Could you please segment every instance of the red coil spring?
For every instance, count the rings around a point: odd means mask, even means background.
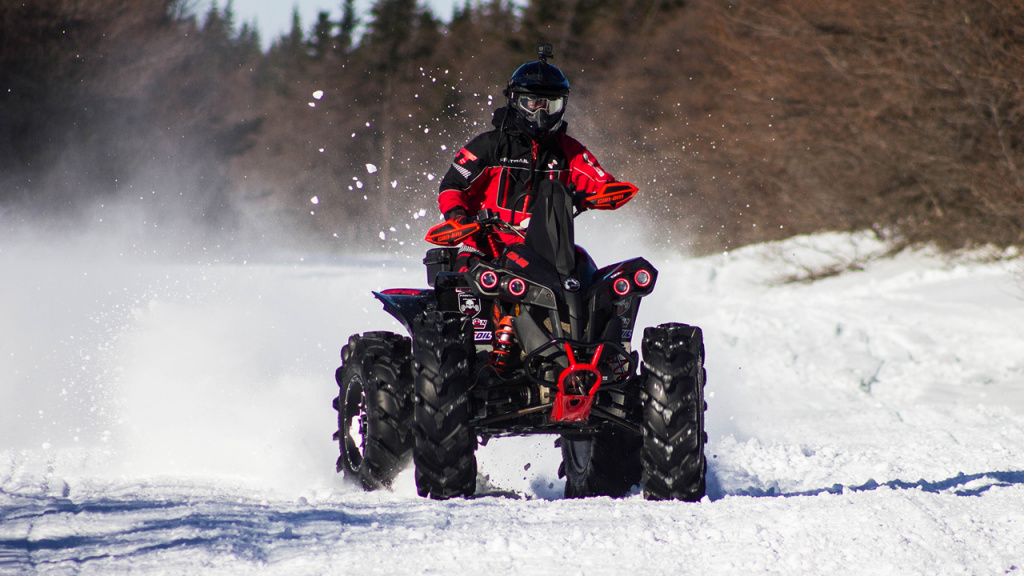
[[[498,328],[495,334],[490,360],[492,365],[499,373],[503,373],[509,356],[514,344],[514,334],[511,323],[511,316],[506,316],[498,323]]]

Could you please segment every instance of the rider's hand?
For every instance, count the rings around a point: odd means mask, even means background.
[[[468,223],[468,217],[466,211],[460,207],[456,207],[444,213],[444,217],[446,221],[451,221],[461,225]]]
[[[573,206],[578,214],[588,209],[586,202],[587,192],[581,190],[573,192],[572,196],[572,200]]]

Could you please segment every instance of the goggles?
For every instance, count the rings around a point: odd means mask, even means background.
[[[515,103],[523,111],[531,116],[543,110],[549,115],[553,115],[562,111],[565,105],[566,98],[561,96],[551,97],[546,97],[533,94],[519,94],[515,96]]]

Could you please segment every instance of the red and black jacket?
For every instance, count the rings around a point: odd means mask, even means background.
[[[595,192],[604,184],[614,181],[613,176],[602,169],[592,154],[579,142],[565,133],[565,125],[538,143],[515,128],[510,118],[506,118],[507,108],[501,108],[495,111],[492,123],[496,129],[479,135],[461,149],[441,182],[438,200],[440,210],[444,215],[461,208],[471,218],[484,208],[495,211],[501,218],[512,224],[518,224],[529,216],[532,203],[532,193],[541,179],[553,179],[586,192]],[[490,257],[496,256],[494,247],[477,239],[470,239],[464,243],[480,250]],[[501,234],[497,240],[500,246],[520,241],[517,236]]]

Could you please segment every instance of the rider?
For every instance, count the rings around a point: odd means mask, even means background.
[[[438,203],[448,225],[458,228],[483,209],[490,209],[506,222],[519,227],[529,217],[538,192],[547,186],[564,186],[582,196],[597,194],[604,185],[615,181],[580,142],[567,135],[563,118],[570,86],[564,74],[546,60],[553,57],[550,44],[538,44],[538,61],[523,64],[513,73],[504,92],[508,105],[495,111],[491,122],[495,128],[474,138],[460,150],[440,184]],[[521,241],[519,236],[488,229],[487,234],[478,234],[464,239],[456,269],[462,271],[472,257],[492,259],[502,254],[509,244]],[[617,208],[630,198],[615,203],[588,207]]]

